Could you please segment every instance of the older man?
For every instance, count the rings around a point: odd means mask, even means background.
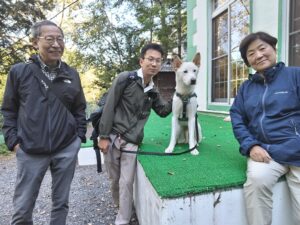
[[[3,131],[6,144],[10,150],[16,152],[17,164],[17,176],[13,202],[14,210],[11,225],[33,225],[32,213],[38,195],[41,183],[48,168],[50,168],[52,179],[52,205],[50,225],[62,225],[66,224],[70,186],[73,178],[77,156],[81,142],[85,141],[86,123],[85,109],[86,103],[78,73],[61,60],[64,50],[64,34],[60,27],[50,21],[42,21],[33,25],[31,31],[33,46],[39,53],[32,56],[28,62],[14,65],[9,72],[2,107],[4,119]]]

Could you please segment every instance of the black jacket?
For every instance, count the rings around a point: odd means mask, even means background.
[[[5,141],[11,151],[15,145],[19,143],[22,150],[28,153],[39,154],[46,154],[57,151],[67,146],[79,136],[85,142],[86,124],[86,114],[85,116],[86,103],[79,76],[76,70],[72,69],[66,64],[62,62],[57,76],[52,83],[56,90],[60,90],[63,101],[69,105],[70,112],[53,93],[45,88],[37,77],[33,75],[32,64],[33,63],[38,63],[35,55],[31,63],[20,63],[13,66],[10,71],[8,77],[1,110],[4,118],[3,130]]]

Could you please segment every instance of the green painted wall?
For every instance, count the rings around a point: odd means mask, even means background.
[[[196,52],[196,47],[193,43],[193,37],[196,32],[196,22],[193,18],[193,10],[196,6],[196,0],[187,0],[187,60],[192,60]]]

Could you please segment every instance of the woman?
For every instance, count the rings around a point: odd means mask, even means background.
[[[249,79],[242,84],[231,108],[230,113],[234,134],[240,145],[240,150],[241,154],[248,157],[247,170],[247,179],[244,185],[244,192],[246,203],[247,214],[249,225],[271,225],[272,219],[272,189],[280,177],[285,175],[290,191],[294,219],[296,224],[300,224],[300,68],[296,67],[287,67],[281,62],[277,62],[276,53],[276,49],[277,39],[266,33],[262,32],[259,32],[250,34],[243,39],[240,45],[240,53],[246,65],[257,72],[249,75]]]

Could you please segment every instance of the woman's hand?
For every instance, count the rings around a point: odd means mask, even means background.
[[[255,161],[260,162],[262,162],[269,163],[272,159],[266,150],[260,146],[256,145],[252,147],[250,151],[250,158]]]

